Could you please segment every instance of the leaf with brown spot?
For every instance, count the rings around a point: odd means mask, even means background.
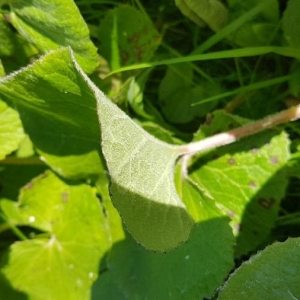
[[[123,5],[106,14],[104,19],[101,22],[98,33],[101,44],[99,47],[100,54],[106,58],[112,68],[115,66],[123,66],[141,62],[150,61],[159,44],[161,39],[151,20],[144,14],[131,6]]]
[[[222,147],[205,155],[200,155],[201,167],[197,165],[197,160],[191,168],[191,176],[202,188],[206,192],[213,197],[213,198],[225,212],[232,211],[236,214],[231,216],[232,220],[232,225],[237,236],[237,241],[236,252],[238,256],[254,250],[263,240],[269,233],[274,224],[276,218],[280,207],[280,201],[284,195],[287,182],[284,169],[285,165],[289,158],[289,140],[287,136],[284,132],[279,133],[275,131],[267,131],[242,140],[231,145]],[[223,128],[228,123],[234,123],[238,126],[242,125],[246,121],[231,115],[227,115],[222,112],[215,112],[212,124],[203,126],[195,138],[203,138],[210,135],[217,130]],[[265,199],[262,201],[257,201],[257,199]],[[217,156],[217,159],[210,159]],[[277,163],[270,163],[270,160]],[[239,231],[236,229],[240,227]]]

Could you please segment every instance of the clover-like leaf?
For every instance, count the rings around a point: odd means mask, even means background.
[[[14,243],[2,261],[1,274],[5,276],[16,290],[26,293],[32,299],[89,299],[90,289],[93,282],[97,277],[99,262],[106,252],[110,245],[106,231],[105,219],[98,200],[90,186],[83,184],[74,186],[66,184],[51,172],[47,172],[28,183],[22,190],[18,202],[4,200],[0,202],[1,208],[9,222],[18,225],[26,225],[44,231],[43,235],[38,233],[34,238]]]

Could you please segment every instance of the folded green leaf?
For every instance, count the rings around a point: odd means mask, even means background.
[[[126,227],[136,240],[149,250],[167,251],[177,246],[188,239],[193,223],[182,202],[176,192],[174,182],[174,166],[180,154],[179,148],[160,141],[149,134],[135,123],[97,88],[82,71],[74,59],[75,66],[94,94],[97,100],[98,114],[101,131],[101,141],[102,149],[108,168],[111,180],[110,190],[113,202],[122,217]]]
[[[166,251],[176,247],[180,243],[187,240],[193,223],[183,204],[175,191],[173,168],[179,155],[179,148],[159,141],[147,133],[135,123],[103,94],[90,80],[84,73],[68,49],[61,49],[47,55],[30,67],[12,76],[5,78],[0,84],[0,93],[7,99],[16,103],[21,115],[25,127],[36,145],[43,150],[43,155],[55,168],[59,173],[75,176],[84,175],[87,171],[101,172],[101,166],[95,150],[95,138],[98,145],[100,139],[95,106],[95,97],[97,101],[99,121],[102,137],[102,150],[107,162],[112,184],[110,189],[112,196],[113,202],[121,215],[128,230],[136,239],[148,249]],[[77,162],[73,166],[70,162]]]

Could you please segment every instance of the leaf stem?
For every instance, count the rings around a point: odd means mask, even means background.
[[[1,226],[1,228],[0,232],[4,231],[9,228],[10,228],[15,235],[21,240],[24,241],[28,239],[24,233],[16,226],[9,221],[1,212],[0,215],[1,219],[5,221],[6,223]]]
[[[205,151],[229,144],[230,144],[240,139],[270,128],[283,123],[296,120],[300,118],[300,105],[297,105],[273,115],[268,116],[265,118],[258,121],[255,121],[243,126],[223,133],[217,134],[200,141],[187,144],[180,147],[180,154],[189,157],[201,152]]]

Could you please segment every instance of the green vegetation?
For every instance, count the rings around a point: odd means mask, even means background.
[[[132,1],[54,0],[0,0],[0,299],[59,299],[117,300],[122,299],[300,299],[300,206],[300,131],[299,122],[289,122],[300,118],[300,0],[197,1],[193,0]]]

